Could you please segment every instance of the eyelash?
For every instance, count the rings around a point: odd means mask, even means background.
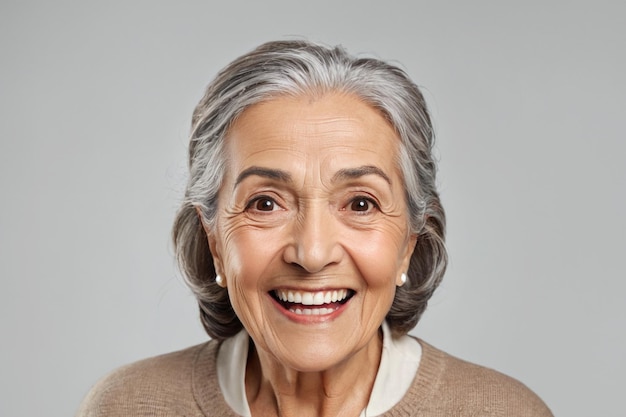
[[[253,198],[247,204],[245,210],[254,210],[261,213],[268,213],[276,210],[276,208],[280,208],[280,205],[276,202],[274,198],[265,195],[261,195]],[[271,202],[272,206],[272,210],[261,210],[253,206],[262,201],[266,201]]]
[[[346,206],[346,209],[350,207],[350,210],[358,215],[365,215],[370,214],[372,210],[379,210],[380,208],[377,202],[373,198],[365,196],[359,195],[361,196],[357,196],[350,200]],[[370,205],[366,210],[353,210],[352,205],[358,202],[363,202],[363,201]]]

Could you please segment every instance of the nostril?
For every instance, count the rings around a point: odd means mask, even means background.
[[[327,250],[317,247],[311,248],[302,248],[297,251],[297,257],[294,263],[300,268],[307,273],[312,274],[320,272],[330,265],[338,263],[340,257],[335,255],[333,248]]]
[[[329,207],[327,202],[321,200],[317,203],[307,202],[291,225],[290,233],[292,238],[289,244],[285,247],[284,256],[284,261],[297,267],[307,273],[317,273],[329,265],[337,263],[342,259],[342,249],[338,240],[338,230],[340,225],[336,224],[332,215],[329,211]]]

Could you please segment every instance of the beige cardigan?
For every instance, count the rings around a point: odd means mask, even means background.
[[[107,376],[94,386],[83,402],[77,414],[78,417],[104,416],[109,417],[136,416],[168,417],[173,416],[236,416],[226,403],[220,391],[216,373],[216,360],[219,342],[209,342],[180,351],[144,360],[121,368]],[[470,416],[533,417],[551,417],[552,413],[536,395],[520,382],[495,371],[460,360],[441,351],[420,340],[423,350],[418,372],[405,397],[383,416],[461,417]]]

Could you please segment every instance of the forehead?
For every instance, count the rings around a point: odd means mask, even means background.
[[[381,165],[391,168],[395,163],[400,141],[394,129],[379,111],[353,95],[330,93],[320,97],[300,96],[285,96],[276,98],[251,106],[243,112],[230,129],[226,138],[229,161],[235,165],[243,165],[263,163],[267,164],[288,163],[284,158],[302,158],[328,163],[341,158],[343,163],[350,163],[349,159],[360,159],[359,164]]]

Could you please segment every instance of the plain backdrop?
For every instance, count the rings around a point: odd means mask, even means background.
[[[220,68],[265,40],[301,37],[392,61],[404,68],[424,90],[437,127],[441,195],[448,215],[450,266],[443,283],[414,334],[455,355],[502,371],[527,383],[559,416],[623,416],[624,376],[626,372],[625,268],[626,154],[624,131],[626,100],[626,4],[622,1],[385,1],[189,1],[1,1],[0,6],[0,274],[0,416],[71,416],[90,387],[103,375],[122,364],[205,341],[193,299],[176,269],[169,233],[186,178],[186,145],[191,113],[205,86]]]

